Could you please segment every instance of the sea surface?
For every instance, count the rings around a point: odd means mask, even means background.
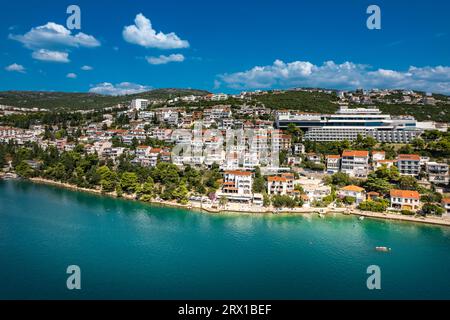
[[[0,299],[266,299],[450,299],[450,228],[407,223],[366,219],[362,221],[352,216],[329,216],[325,218],[292,216],[217,215],[153,206],[141,203],[105,197],[21,181],[0,181]],[[381,290],[369,290],[366,284],[367,268],[372,265],[380,266],[381,273]],[[68,265],[78,265],[81,270],[81,290],[67,290]],[[376,252],[375,246],[386,246],[393,249],[388,253]]]

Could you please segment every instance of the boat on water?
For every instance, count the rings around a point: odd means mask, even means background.
[[[384,246],[378,246],[374,248],[377,250],[375,251],[384,252],[390,252],[391,250],[392,249]]]

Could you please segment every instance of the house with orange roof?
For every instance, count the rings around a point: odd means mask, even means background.
[[[385,155],[386,155],[385,151],[372,151],[372,158],[373,162],[385,160]]]
[[[399,172],[401,175],[410,176],[418,176],[420,172],[421,168],[421,167],[420,163],[421,159],[420,155],[414,154],[400,154],[397,158],[397,165]]]
[[[267,179],[268,183],[267,188],[267,193],[270,195],[287,195],[291,194],[294,190],[294,176],[291,174],[284,174],[281,176],[269,176]]]
[[[390,192],[390,200],[392,209],[401,210],[417,211],[420,207],[420,194],[416,191],[407,190],[392,189]]]
[[[328,155],[326,156],[327,164],[327,173],[330,174],[334,174],[340,171],[341,157],[340,155]]]
[[[352,177],[363,178],[367,178],[368,173],[369,169],[369,152],[366,150],[362,151],[356,150],[346,150],[342,152],[341,163],[341,171],[347,174]]]
[[[339,198],[341,198],[350,197],[355,198],[355,203],[358,204],[366,200],[366,194],[365,189],[358,186],[353,185],[349,185],[339,189],[338,194]]]

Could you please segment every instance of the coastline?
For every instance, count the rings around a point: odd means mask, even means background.
[[[126,195],[119,197],[113,192],[109,193],[105,193],[98,189],[92,189],[79,187],[71,184],[42,178],[32,178],[28,180],[33,183],[50,185],[76,191],[85,192],[98,195],[137,201],[153,205],[170,207],[212,214],[231,214],[260,215],[301,215],[320,214],[318,215],[335,214],[352,215],[360,217],[383,220],[388,220],[426,224],[450,227],[450,219],[437,218],[433,217],[425,217],[405,216],[400,214],[371,212],[356,209],[338,208],[304,208],[284,209],[279,211],[258,207],[247,207],[244,212],[241,206],[234,208],[229,206],[221,209],[213,207],[207,204],[202,204],[195,202],[191,202],[185,205],[170,201],[158,200],[153,200],[149,202],[145,202],[137,200],[132,196]]]

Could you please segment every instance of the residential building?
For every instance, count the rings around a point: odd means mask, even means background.
[[[397,158],[397,165],[399,172],[401,175],[412,176],[418,176],[420,172],[421,168],[420,164],[421,158],[419,155],[413,154],[400,154]]]
[[[218,196],[225,196],[229,201],[240,202],[251,202],[253,198],[252,192],[253,180],[252,173],[244,171],[232,170],[234,171],[226,171],[224,174],[224,178],[221,192]]]
[[[133,99],[130,106],[132,110],[133,109],[139,110],[147,108],[149,103],[149,100],[145,99]]]
[[[269,195],[287,195],[291,194],[294,190],[294,179],[293,175],[285,174],[281,176],[269,176],[267,180],[268,182],[267,190]]]
[[[405,190],[392,189],[390,192],[390,200],[392,209],[402,210],[417,211],[420,206],[420,195],[417,191]]]
[[[429,182],[436,184],[441,184],[446,185],[450,182],[449,175],[449,165],[445,163],[430,162],[426,162],[426,171],[428,174],[428,178]]]
[[[345,150],[342,155],[341,162],[341,171],[351,176],[351,177],[366,178],[368,174],[369,164],[369,152],[367,151]]]
[[[443,198],[442,201],[442,206],[446,211],[446,213],[449,217],[450,215],[450,198]]]
[[[358,186],[353,185],[349,185],[342,188],[338,190],[338,195],[340,198],[351,197],[355,199],[355,203],[358,204],[366,200],[366,196],[365,189]]]
[[[341,160],[341,156],[339,155],[328,155],[326,156],[327,162],[327,173],[330,174],[334,174],[340,171]]]

